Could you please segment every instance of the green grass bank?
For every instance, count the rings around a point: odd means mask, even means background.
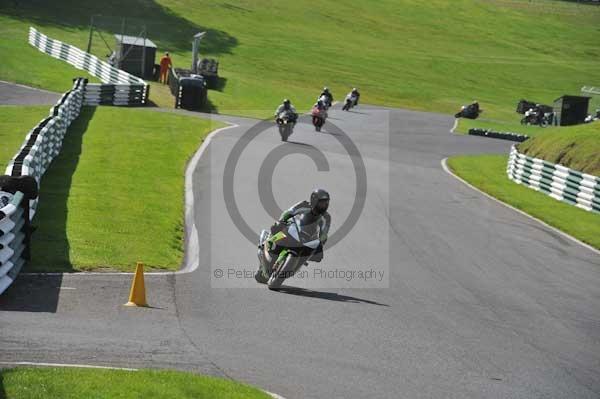
[[[504,202],[513,206],[563,231],[600,250],[600,215],[585,211],[513,182],[506,176],[507,156],[501,155],[477,155],[475,156],[459,156],[449,158],[447,163],[450,169],[456,174],[481,190]]]
[[[62,150],[43,177],[40,189],[40,202],[34,223],[38,226],[32,241],[32,259],[27,266],[27,271],[72,271],[98,269],[132,270],[136,261],[142,261],[151,268],[175,270],[180,267],[183,253],[184,185],[184,172],[187,161],[200,145],[207,133],[220,125],[207,120],[146,110],[109,107],[84,107],[80,116],[71,126],[64,140]],[[0,107],[0,130],[3,140],[2,152],[4,165],[15,153],[23,141],[27,132],[47,114],[48,106],[37,107]]]
[[[23,398],[40,399],[85,399],[92,398],[99,399],[110,398],[131,399],[138,398],[169,399],[174,398],[189,399],[267,399],[271,396],[256,388],[229,380],[173,371],[143,370],[136,371],[74,368],[20,368],[0,369],[0,397],[4,399],[19,399]]]

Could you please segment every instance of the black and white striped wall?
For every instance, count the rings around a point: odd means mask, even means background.
[[[25,175],[35,179],[35,184],[39,185],[43,176],[53,159],[59,154],[67,129],[78,116],[83,105],[86,79],[80,78],[75,80],[72,89],[64,94],[54,107],[50,109],[49,116],[45,118],[28,133],[23,144],[6,168],[5,174],[12,178],[20,178]],[[29,254],[29,223],[36,213],[38,198],[28,200],[24,193],[19,191],[13,193],[1,191],[0,187],[0,294],[12,284]]]
[[[41,51],[53,57],[64,61],[79,69],[84,70],[101,80],[103,84],[87,83],[84,95],[84,105],[144,105],[148,102],[149,86],[144,80],[112,66],[106,62],[91,54],[85,52],[76,47],[48,37],[30,26],[29,35],[29,43]]]

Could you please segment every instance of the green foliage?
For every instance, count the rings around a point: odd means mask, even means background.
[[[0,396],[7,399],[20,398],[45,399],[45,398],[80,399],[95,398],[93,399],[114,398],[127,399],[142,398],[165,399],[169,398],[192,399],[269,399],[268,395],[258,389],[234,381],[182,372],[171,371],[145,370],[134,371],[118,370],[71,368],[16,368],[0,370]]]

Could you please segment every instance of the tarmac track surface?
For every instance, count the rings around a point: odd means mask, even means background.
[[[256,266],[256,245],[243,236],[228,213],[223,193],[224,171],[227,158],[240,138],[256,121],[241,118],[217,117],[240,125],[216,135],[194,171],[195,216],[200,246],[199,268],[194,273],[146,277],[151,309],[124,308],[131,277],[118,275],[22,276],[0,301],[0,362],[29,361],[97,364],[127,367],[170,367],[235,378],[290,398],[484,398],[597,398],[600,394],[600,261],[597,254],[470,189],[443,171],[439,161],[449,155],[471,153],[508,153],[510,142],[449,134],[453,119],[443,115],[361,106],[351,112],[331,111],[329,121],[343,130],[359,150],[365,165],[368,189],[363,210],[356,225],[338,244],[326,249],[324,262],[303,269],[377,270],[386,276],[381,282],[311,278],[289,281],[290,289],[272,293],[242,273]],[[257,181],[263,161],[273,149],[300,148],[301,154],[288,154],[278,162],[272,177],[275,199],[280,209],[305,198],[314,186],[323,186],[332,193],[333,235],[353,207],[355,190],[352,163],[326,125],[324,133],[316,133],[307,125],[300,125],[283,148],[274,128],[250,140],[234,173],[234,191],[239,211],[254,232],[270,225],[272,218],[259,203]],[[319,151],[327,157],[329,170],[320,172],[309,157]],[[217,268],[225,273],[223,278],[215,278]]]
[[[60,98],[62,94],[47,91],[7,82],[0,81],[0,105],[54,105]]]

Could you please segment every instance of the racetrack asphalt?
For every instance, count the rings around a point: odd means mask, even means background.
[[[53,105],[60,99],[61,94],[39,89],[29,87],[8,82],[0,81],[0,105]]]
[[[257,121],[217,116],[240,126],[216,134],[194,172],[195,217],[200,246],[199,267],[193,273],[146,277],[150,309],[125,308],[131,276],[97,275],[21,276],[0,300],[0,362],[27,361],[142,367],[177,368],[238,379],[290,398],[563,398],[597,398],[600,394],[600,261],[597,254],[478,193],[444,172],[439,161],[453,154],[508,153],[509,141],[449,134],[454,119],[444,115],[361,106],[349,112],[331,111],[329,120],[345,132],[359,150],[366,169],[368,187],[364,208],[355,227],[335,246],[326,249],[324,262],[306,268],[361,270],[375,268],[386,276],[380,285],[354,281],[310,279],[289,282],[290,289],[272,293],[242,273],[256,266],[256,245],[243,236],[228,213],[223,188],[225,165],[232,148]],[[307,125],[299,125],[287,144],[282,145],[273,127],[249,142],[235,171],[234,190],[239,211],[254,232],[273,223],[258,199],[257,181],[262,162],[271,150],[293,148],[301,154],[289,154],[279,161],[272,177],[275,199],[282,208],[307,197],[313,187],[320,184],[331,191],[332,234],[347,216],[354,201],[354,174],[350,160],[331,132],[316,133]],[[329,172],[320,172],[308,157],[321,150],[329,162]],[[217,268],[232,278],[215,278]]]

